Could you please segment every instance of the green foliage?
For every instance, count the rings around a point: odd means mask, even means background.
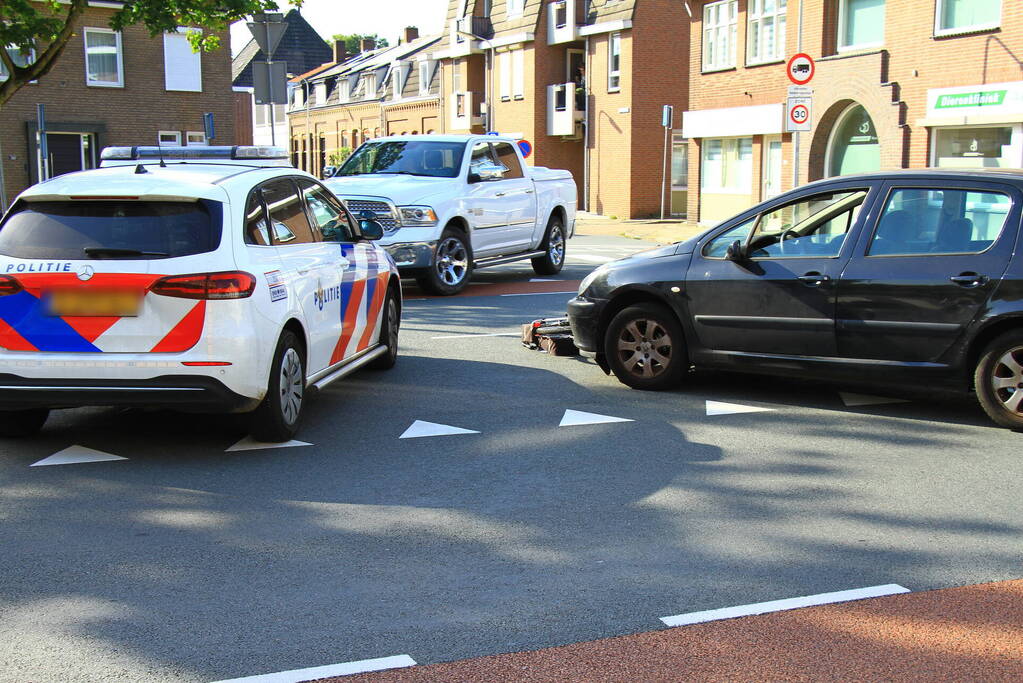
[[[342,147],[329,151],[327,154],[327,159],[328,165],[339,166],[343,164],[351,154],[353,150],[349,147]]]
[[[35,50],[36,61],[24,67],[14,64],[5,50],[0,50],[0,59],[11,76],[0,87],[0,106],[25,84],[47,74],[73,34],[72,27],[86,8],[89,0],[0,0],[0,45],[14,46],[23,53]],[[153,38],[182,26],[198,28],[188,34],[194,50],[210,50],[220,48],[219,32],[225,31],[231,23],[255,13],[278,10],[278,0],[132,0],[113,13],[108,26],[118,31],[132,25],[142,24]],[[287,0],[289,5],[300,6],[304,0]]]
[[[377,48],[384,48],[389,46],[388,42],[385,38],[381,38],[376,34],[335,34],[331,40],[344,42],[347,53],[351,55],[360,52],[360,44],[363,39],[373,40]]]

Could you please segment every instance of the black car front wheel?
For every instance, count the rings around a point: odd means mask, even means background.
[[[681,327],[674,315],[664,306],[653,303],[640,303],[625,308],[614,316],[607,328],[604,339],[604,352],[608,365],[619,381],[635,389],[650,390],[663,390],[677,386],[681,381],[688,367],[688,356]]]
[[[1004,427],[1018,430],[1023,429],[1023,330],[1015,330],[999,336],[986,347],[977,364],[974,376],[975,388],[979,403],[994,422]]]

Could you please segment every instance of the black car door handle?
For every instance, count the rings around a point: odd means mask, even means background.
[[[806,285],[812,287],[818,287],[826,283],[830,280],[830,277],[816,272],[812,272],[802,275],[797,278]]]
[[[961,273],[963,274],[949,277],[950,281],[958,285],[968,288],[972,288],[977,287],[987,282],[988,278],[986,276],[971,272]]]

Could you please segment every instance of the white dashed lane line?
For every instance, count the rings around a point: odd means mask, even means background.
[[[673,627],[788,610],[807,607],[879,597],[910,592],[907,588],[897,584],[882,585],[806,596],[696,612],[660,618],[666,626]]]
[[[324,678],[415,666],[416,662],[409,655],[398,655],[394,656],[349,662],[339,664],[316,667],[217,681],[213,683],[297,683]]]

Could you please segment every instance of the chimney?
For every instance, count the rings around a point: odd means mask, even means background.
[[[341,63],[345,61],[347,57],[345,42],[342,40],[335,40],[333,44],[333,63]]]
[[[360,42],[360,51],[364,53],[374,50],[376,47],[376,41],[372,39],[362,39]]]
[[[412,42],[418,39],[419,35],[418,28],[414,26],[409,26],[404,29],[403,38],[403,42],[407,44]]]

